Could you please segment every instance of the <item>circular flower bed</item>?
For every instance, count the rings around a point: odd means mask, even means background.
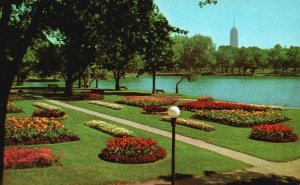
[[[103,149],[101,153],[99,155],[100,158],[106,161],[121,163],[133,164],[146,163],[154,162],[158,160],[162,159],[166,157],[166,150],[161,147],[157,146],[157,141],[151,138],[137,138],[129,136],[126,136],[122,137],[110,139],[109,139],[106,144],[107,144],[107,148]]]
[[[79,99],[84,100],[100,100],[104,99],[104,98],[103,94],[95,93],[82,93],[84,94],[80,94]]]
[[[277,124],[275,125],[261,125],[255,126],[252,128],[252,132],[250,136],[251,139],[258,140],[273,142],[292,142],[298,140],[298,136],[297,135],[293,133],[293,128],[290,127],[286,125]]]

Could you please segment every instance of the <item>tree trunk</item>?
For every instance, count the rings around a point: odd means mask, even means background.
[[[81,77],[79,77],[78,82],[78,88],[81,88],[82,84]]]
[[[181,82],[183,81],[184,77],[181,77],[180,82],[179,80],[176,84],[176,94],[180,93],[179,92],[179,87],[178,87]]]
[[[65,81],[65,87],[66,85],[65,91],[65,95],[68,96],[72,96],[73,94],[73,84],[74,82],[72,78],[67,78]]]
[[[98,88],[98,78],[96,78],[96,88]]]
[[[1,57],[0,64],[1,68],[0,75],[0,82],[1,86],[0,97],[0,144],[0,156],[1,160],[0,165],[0,172],[1,170],[0,177],[0,184],[4,183],[3,182],[3,161],[4,155],[5,135],[5,122],[6,118],[7,104],[9,95],[13,81],[14,78],[18,70],[19,63],[13,62],[15,63],[8,64],[11,63],[3,59],[4,54],[3,56],[1,52]]]
[[[243,75],[246,75],[247,68],[243,67]]]
[[[152,94],[156,94],[156,70],[153,70],[152,73]]]

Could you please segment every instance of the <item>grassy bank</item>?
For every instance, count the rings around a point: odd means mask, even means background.
[[[194,138],[203,140],[210,143],[238,151],[254,156],[271,161],[287,161],[300,158],[300,148],[299,141],[290,143],[274,143],[252,140],[248,138],[251,132],[251,128],[238,128],[211,122],[206,122],[215,126],[217,130],[210,132],[206,132],[178,125],[176,132],[179,134]],[[107,114],[126,119],[146,125],[168,131],[171,131],[171,126],[167,123],[159,120],[161,116],[153,115],[141,114],[141,108],[124,105],[126,107],[119,111],[90,104],[86,101],[64,101],[67,103],[88,109]],[[284,115],[285,113],[291,120],[285,123],[295,128],[295,132],[300,136],[300,110],[291,109],[282,110]],[[105,96],[105,101],[110,102],[114,102],[120,100],[123,96],[113,95]],[[181,117],[188,118],[194,113],[185,111],[181,111]]]
[[[50,147],[55,154],[59,154],[61,165],[47,168],[17,169],[19,170],[5,170],[5,184],[40,184],[38,185],[47,184],[80,184],[84,185],[91,184],[101,184],[121,182],[133,182],[156,178],[170,175],[171,155],[171,140],[167,138],[151,133],[109,121],[107,122],[132,130],[136,136],[148,137],[152,137],[157,140],[159,145],[167,149],[168,156],[164,159],[154,163],[133,165],[112,163],[100,160],[97,156],[104,147],[107,139],[112,137],[108,135],[83,125],[83,121],[100,118],[64,108],[69,117],[68,119],[62,121],[63,124],[81,137],[80,141],[55,144],[25,146],[25,147],[44,146]],[[176,172],[181,174],[200,175],[207,171],[212,171],[219,172],[247,168],[248,164],[233,160],[227,157],[183,143],[177,141],[176,158]],[[26,112],[19,114],[8,114],[8,117],[14,116],[21,117],[30,116],[33,111],[37,109],[31,105],[38,100],[25,100],[15,102],[16,106],[23,109]],[[137,112],[135,108],[126,106],[126,112],[120,113],[128,118],[134,117],[141,122],[152,124],[155,118],[146,116],[146,120]],[[71,103],[81,105],[87,108],[92,106],[81,100],[80,102],[68,102]],[[106,96],[111,102],[119,96]],[[100,107],[94,106],[95,110]]]

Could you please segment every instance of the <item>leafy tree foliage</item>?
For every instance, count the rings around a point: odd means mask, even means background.
[[[215,59],[212,54],[214,50],[213,42],[210,37],[200,35],[196,35],[190,38],[186,37],[180,37],[178,36],[173,39],[175,43],[173,49],[177,53],[174,57],[175,64],[178,69],[180,69],[181,76],[180,80],[176,83],[176,93],[179,93],[179,89],[178,87],[181,82],[186,79],[190,82],[194,80],[201,72],[201,68],[208,66],[209,63],[214,63]]]

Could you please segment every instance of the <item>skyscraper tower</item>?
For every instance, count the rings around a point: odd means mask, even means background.
[[[235,19],[233,25],[233,26],[230,32],[230,46],[237,47],[238,47],[238,31],[236,27],[235,26]]]

